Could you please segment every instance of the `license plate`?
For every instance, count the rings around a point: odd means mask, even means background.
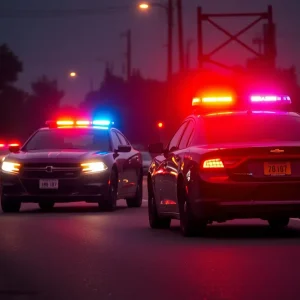
[[[45,179],[44,181],[44,179],[39,181],[39,188],[42,189],[58,189],[59,185],[58,180],[56,179]]]
[[[269,176],[282,176],[291,175],[291,166],[290,162],[265,162],[264,165],[264,175]]]

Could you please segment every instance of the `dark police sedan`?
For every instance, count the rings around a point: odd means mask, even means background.
[[[54,207],[55,203],[84,201],[88,203],[98,203],[100,210],[115,210],[117,199],[126,199],[128,207],[140,207],[142,203],[142,189],[143,175],[142,160],[140,152],[134,149],[126,137],[118,130],[111,127],[110,121],[102,120],[89,121],[83,120],[60,120],[55,122],[47,122],[47,127],[37,130],[22,147],[10,146],[10,154],[5,157],[1,166],[1,205],[3,212],[19,212],[22,203],[30,202],[38,203],[41,209],[49,210]]]
[[[250,218],[259,218],[268,221],[270,226],[275,229],[281,229],[288,225],[290,218],[300,218],[300,115],[296,113],[283,111],[274,108],[274,101],[283,101],[290,98],[272,97],[262,97],[262,101],[270,100],[268,112],[265,102],[261,110],[226,111],[230,106],[223,103],[232,98],[221,98],[220,105],[224,105],[223,111],[219,108],[217,113],[211,113],[193,114],[186,119],[172,138],[166,150],[159,144],[149,145],[150,152],[158,152],[163,153],[154,158],[148,174],[149,210],[149,220],[151,228],[169,228],[172,219],[179,219],[182,235],[187,236],[203,234],[207,224],[235,219]],[[211,103],[215,103],[219,99],[213,98]],[[253,101],[260,98],[252,97]],[[215,110],[211,106],[210,111]],[[255,107],[259,106],[257,102]]]

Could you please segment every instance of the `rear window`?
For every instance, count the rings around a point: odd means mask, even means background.
[[[250,115],[236,115],[212,116],[204,118],[204,135],[201,139],[206,140],[207,144],[250,142],[296,141],[300,141],[300,117],[288,115],[259,114],[259,115],[252,114]]]
[[[56,129],[42,130],[37,132],[27,143],[24,147],[24,150],[59,150],[70,149],[95,150],[103,151],[104,152],[109,151],[110,146],[109,139],[109,134],[107,130],[93,129],[85,128],[87,129],[81,128],[70,129],[68,128],[62,128]]]

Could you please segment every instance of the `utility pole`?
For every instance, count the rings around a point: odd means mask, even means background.
[[[177,0],[177,9],[178,27],[178,36],[179,62],[179,66],[180,72],[184,72],[185,67],[184,64],[184,46],[183,27],[183,19],[182,4],[182,0]]]
[[[168,59],[167,57],[168,64],[167,68],[168,70],[167,75],[168,81],[171,79],[173,71],[173,0],[168,0],[167,14],[168,18]]]
[[[126,74],[127,80],[130,80],[132,71],[132,42],[131,31],[130,29],[125,32],[126,33],[121,34],[121,37],[125,37],[126,39],[126,49],[127,47],[126,54]]]
[[[186,45],[186,56],[185,69],[188,71],[190,68],[190,51],[193,41],[192,39],[188,39]]]

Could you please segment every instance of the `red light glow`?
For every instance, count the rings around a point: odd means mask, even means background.
[[[159,122],[158,125],[159,128],[162,128],[163,127],[163,123],[161,122]]]
[[[74,125],[74,121],[70,120],[60,120],[55,123],[59,126],[68,126],[72,125],[70,126]]]
[[[215,158],[217,159],[213,159],[205,160],[203,163],[203,168],[207,169],[208,168],[224,168],[224,165],[221,159],[219,158]]]
[[[78,121],[76,121],[76,125],[84,126],[89,125],[92,123],[90,121],[80,120]]]

